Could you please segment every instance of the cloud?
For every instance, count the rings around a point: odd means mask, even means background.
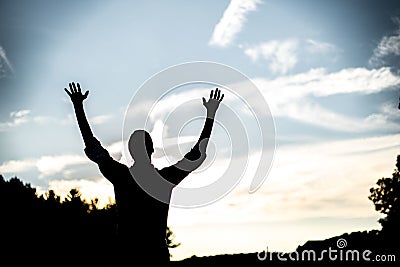
[[[395,22],[398,25],[398,29],[392,35],[388,36],[383,36],[376,48],[373,50],[373,54],[369,60],[369,64],[372,66],[380,66],[385,64],[385,59],[386,61],[387,57],[392,55],[399,56],[400,54],[400,19],[398,18],[394,18]]]
[[[62,172],[66,167],[81,164],[88,163],[89,161],[84,155],[69,154],[62,155],[44,156],[38,158],[34,158],[18,160],[12,160],[4,162],[0,165],[0,173],[12,174],[34,170],[38,170],[40,173],[40,177],[43,177],[56,174]]]
[[[104,123],[110,120],[113,117],[110,115],[97,115],[99,116],[95,116],[89,119],[90,123],[94,125],[99,125]]]
[[[285,117],[324,128],[347,132],[358,132],[395,130],[400,127],[397,123],[393,123],[394,115],[397,111],[395,106],[390,106],[386,103],[375,113],[362,117],[355,117],[351,114],[344,114],[338,110],[330,110],[320,105],[318,101],[321,97],[327,97],[335,95],[344,95],[349,94],[363,96],[397,88],[400,84],[400,77],[392,73],[388,67],[382,67],[377,69],[355,68],[348,68],[333,72],[328,72],[325,68],[312,69],[306,72],[293,75],[286,75],[271,79],[260,77],[251,78],[255,85],[259,88],[270,108],[273,116]],[[178,110],[177,107],[183,107],[185,103],[194,103],[187,112],[193,112],[194,107],[203,108],[197,104],[200,95],[207,94],[207,88],[198,88],[189,91],[179,92],[169,95],[158,102],[150,115],[151,121],[163,120],[169,111]],[[234,110],[240,109],[240,115],[250,114],[243,112],[236,100],[228,91],[223,102]],[[259,101],[251,101],[253,95],[240,95],[250,103],[258,103]],[[159,121],[156,128],[158,133],[155,137],[160,138],[162,126]],[[182,117],[187,118],[187,114],[179,110]],[[180,125],[180,121],[178,117],[174,122]],[[201,111],[196,110],[195,114],[202,114]],[[228,88],[233,86],[227,84]]]
[[[112,184],[108,180],[103,177],[93,179],[66,180],[53,180],[49,182],[48,190],[43,191],[53,190],[58,195],[64,198],[68,195],[71,189],[78,189],[81,194],[83,199],[89,202],[96,198],[99,200],[98,204],[100,208],[106,205],[114,202],[115,198]]]
[[[322,56],[332,62],[338,61],[340,49],[333,44],[312,39],[301,40],[293,39],[287,39],[285,40],[273,40],[262,42],[258,44],[246,47],[240,46],[244,49],[244,53],[250,58],[252,62],[263,60],[267,63],[270,71],[274,74],[285,74],[295,67],[298,62],[298,55],[301,55],[306,61],[310,59],[318,59],[319,63]]]
[[[353,68],[343,69],[337,72],[327,73],[325,69],[313,69],[307,72],[299,74],[279,77],[275,79],[253,78],[254,82],[262,92],[271,109],[273,115],[287,117],[304,122],[331,129],[349,132],[358,132],[376,130],[393,130],[398,129],[398,125],[389,121],[394,111],[390,111],[388,107],[381,109],[379,113],[371,114],[364,118],[355,118],[348,114],[341,114],[337,113],[333,110],[329,110],[319,105],[318,100],[319,97],[326,97],[339,94],[355,94],[364,95],[377,93],[386,90],[392,90],[400,85],[400,77],[392,73],[388,67],[383,67],[378,69]],[[395,109],[398,107],[393,107],[390,109]]]
[[[311,39],[307,39],[306,42],[306,48],[308,52],[313,53],[325,53],[329,52],[334,51],[337,49],[336,46],[330,43],[324,42],[319,41]]]
[[[20,125],[28,122],[28,115],[29,115],[31,111],[29,110],[18,110],[10,113],[10,118],[13,120],[5,122],[0,122],[0,131],[5,131],[9,130],[9,129]]]
[[[18,126],[19,126],[32,122],[39,124],[43,124],[52,123],[62,125],[70,124],[73,122],[73,118],[72,114],[69,114],[66,118],[62,119],[51,116],[45,116],[41,115],[37,116],[31,116],[31,111],[29,110],[21,110],[19,111],[11,112],[10,115],[11,121],[0,122],[0,132],[3,131],[8,131]]]
[[[261,0],[231,0],[221,19],[215,27],[211,38],[209,42],[209,45],[225,47],[231,44],[236,35],[242,30],[243,25],[246,20],[246,15],[251,11],[255,11],[257,8],[257,4],[261,3]]]
[[[357,95],[361,96],[378,93],[387,90],[393,90],[400,85],[400,77],[392,73],[388,67],[382,67],[377,69],[355,68],[348,68],[333,72],[328,72],[325,68],[312,69],[306,72],[293,75],[280,76],[273,79],[268,79],[261,77],[256,77],[252,79],[266,99],[273,116],[290,118],[297,121],[337,131],[350,132],[391,131],[399,129],[398,123],[394,123],[395,106],[391,107],[387,105],[374,113],[361,117],[355,117],[351,114],[344,114],[340,110],[340,106],[329,109],[319,103],[319,99],[335,95]],[[179,114],[183,119],[201,114],[201,107],[199,103],[199,96],[207,94],[208,89],[200,87],[189,91],[179,92],[167,96],[159,101],[149,116],[153,123],[159,120],[163,121],[168,114]],[[164,126],[159,121],[156,126],[154,135],[156,144],[160,143],[161,131]],[[225,97],[224,104],[234,109],[238,107],[234,97]],[[241,95],[245,99],[249,99],[248,103],[256,103],[260,101],[251,101],[253,95]],[[180,119],[174,116],[174,124],[181,125]],[[178,137],[169,134],[166,130],[167,137]],[[247,115],[239,112],[243,116]]]
[[[316,40],[312,39],[309,39],[305,40],[305,51],[309,54],[305,56],[310,56],[315,58],[319,61],[321,61],[321,56],[322,56],[326,59],[327,59],[331,62],[337,62],[339,58],[342,51],[342,50],[335,45],[330,43]]]
[[[122,157],[123,151],[123,143],[122,141],[118,141],[116,142],[109,144],[111,145],[106,146],[106,149],[114,159],[122,163],[126,163]]]
[[[38,124],[47,124],[49,123],[61,125],[66,125],[71,124],[75,122],[75,117],[72,113],[63,118],[58,118],[54,116],[43,115],[31,116],[31,110],[18,110],[10,113],[11,121],[0,122],[0,131],[6,131],[11,129],[17,126],[31,122]],[[89,122],[94,125],[99,125],[108,122],[112,117],[112,115],[100,115],[89,118]]]
[[[336,109],[329,109],[319,104],[319,99],[335,95],[345,95],[360,96],[373,94],[394,89],[400,87],[400,77],[391,72],[390,67],[382,67],[377,69],[355,68],[346,68],[332,73],[323,68],[312,69],[306,72],[292,75],[286,75],[271,79],[256,77],[251,79],[260,90],[269,106],[273,116],[290,118],[297,121],[337,131],[361,133],[362,132],[396,130],[400,127],[398,123],[394,123],[393,116],[397,111],[395,106],[389,107],[386,102],[385,108],[377,106],[377,111],[364,117],[356,117],[352,114],[345,114],[339,110],[340,106]],[[156,144],[160,144],[161,131],[164,126],[158,120],[162,121],[169,127],[169,121],[174,121],[173,125],[183,125],[187,119],[203,114],[199,96],[208,94],[209,88],[200,87],[187,91],[177,92],[169,95],[160,100],[149,115],[150,121],[154,123],[157,122],[154,135]],[[227,91],[224,104],[236,111],[242,116],[253,116],[247,112],[243,112],[240,101]],[[260,101],[254,100],[254,95],[243,93],[242,97],[250,103],[259,103]],[[170,112],[175,115],[173,120],[163,121],[170,116]],[[171,130],[165,131],[167,137],[178,137],[169,134]],[[227,85],[228,88],[235,85]]]
[[[30,110],[17,110],[19,111],[14,111],[10,113],[10,117],[19,118],[24,117],[30,113]]]
[[[47,176],[59,173],[68,166],[86,163],[90,162],[89,161],[85,156],[81,155],[74,155],[69,155],[47,156],[43,156],[38,159],[36,163],[36,166],[42,176]]]
[[[254,154],[250,155],[249,164],[244,178],[234,190],[219,202],[201,209],[189,211],[173,209],[170,219],[172,225],[180,226],[201,223],[238,223],[284,221],[323,217],[332,218],[350,218],[371,217],[376,215],[372,203],[368,200],[369,188],[373,187],[379,178],[391,176],[400,143],[400,135],[396,134],[365,138],[359,138],[344,140],[322,141],[311,144],[288,145],[278,147],[272,168],[263,186],[255,194],[248,194],[248,187],[255,172],[258,156]],[[206,172],[194,175],[191,179],[196,180],[209,179]],[[187,219],[182,221],[180,216],[186,212]]]
[[[400,126],[398,123],[390,122],[392,117],[385,114],[375,113],[377,114],[372,114],[364,118],[357,118],[340,114],[326,109],[316,103],[311,101],[303,100],[279,107],[280,110],[277,113],[275,109],[274,115],[278,114],[312,125],[316,125],[325,128],[338,131],[355,133],[359,132],[380,131],[395,131],[400,130]]]
[[[256,77],[252,79],[266,99],[273,116],[290,118],[297,121],[337,131],[350,132],[393,131],[399,129],[400,125],[394,122],[397,107],[382,103],[378,107],[376,113],[369,114],[364,117],[355,117],[351,114],[344,114],[337,109],[329,109],[319,104],[319,98],[347,94],[363,96],[397,88],[400,84],[400,77],[392,73],[388,67],[384,67],[376,69],[356,68],[349,68],[334,72],[328,72],[325,68],[312,69],[304,73],[282,76],[272,79],[268,79],[261,77]],[[158,102],[150,115],[151,121],[164,120],[168,112],[184,106],[185,103],[193,103],[188,112],[192,112],[198,100],[200,95],[207,94],[207,88],[198,88],[189,91],[179,92],[169,95]],[[229,97],[230,93],[226,93],[227,97],[224,100],[224,104],[235,110],[241,110],[239,113],[244,116],[252,116],[240,109],[235,97]],[[155,138],[161,138],[161,132],[163,125],[157,121],[156,133]],[[243,99],[248,99],[250,103],[257,103],[260,101],[251,101],[252,95],[242,95]],[[179,115],[186,118],[193,116],[180,111]],[[180,125],[180,118],[172,120]],[[195,114],[203,114],[196,110]]]
[[[276,73],[285,74],[295,66],[298,60],[296,52],[298,47],[298,40],[287,40],[283,41],[273,40],[272,41],[264,42],[255,46],[247,48],[244,52],[253,62],[257,61],[262,58],[268,62],[268,66],[272,73]]]
[[[5,51],[3,47],[0,46],[0,79],[11,76],[14,74],[14,71],[12,66],[8,59]]]
[[[3,174],[15,174],[31,170],[35,168],[36,164],[36,160],[32,159],[27,159],[23,160],[12,160],[4,162],[0,165],[0,173]]]
[[[69,113],[64,117],[58,117],[50,115],[36,115],[31,118],[31,121],[37,124],[42,124],[40,125],[47,124],[68,125],[69,125],[77,123],[76,122],[76,117],[74,113]]]
[[[383,67],[378,69],[354,68],[343,69],[336,72],[328,73],[324,68],[312,69],[307,72],[294,75],[282,76],[275,79],[255,78],[253,80],[266,95],[267,99],[273,99],[280,102],[285,102],[291,99],[298,99],[305,96],[310,95],[318,97],[322,97],[339,94],[348,94],[352,93],[367,94],[377,93],[389,88],[393,88],[400,85],[400,77],[392,73],[388,67]]]
[[[38,170],[39,174],[39,178],[42,178],[56,175],[61,174],[65,177],[69,177],[66,175],[72,171],[67,169],[71,166],[75,166],[80,165],[91,163],[91,161],[83,154],[63,154],[59,155],[45,155],[35,158],[28,158],[17,160],[12,160],[6,161],[0,164],[0,174],[17,174],[23,172]],[[114,159],[124,164],[128,164],[122,154],[123,141],[118,141],[104,146],[107,150]]]

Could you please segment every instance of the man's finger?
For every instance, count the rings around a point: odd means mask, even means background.
[[[210,95],[210,100],[213,96],[213,92],[215,91],[211,90]]]
[[[206,99],[203,97],[202,96],[203,105],[206,105]]]
[[[84,96],[86,99],[89,93],[89,90],[87,90],[84,95]]]
[[[81,88],[79,83],[77,83],[78,92],[82,93],[81,92]]]
[[[70,96],[71,96],[71,93],[65,88],[64,87],[65,92]]]
[[[223,93],[219,101],[221,102],[223,100],[224,96],[224,95]]]
[[[219,90],[217,87],[214,93],[214,97],[212,98],[216,99],[217,98],[218,90]]]
[[[217,96],[217,100],[219,100],[221,91],[219,90],[218,89]]]

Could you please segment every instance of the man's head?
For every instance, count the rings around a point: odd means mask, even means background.
[[[131,135],[129,140],[128,145],[129,150],[132,157],[135,161],[147,161],[151,160],[151,156],[154,151],[152,139],[150,135],[147,131],[143,130],[135,130]]]

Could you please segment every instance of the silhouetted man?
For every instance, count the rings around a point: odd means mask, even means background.
[[[191,172],[202,164],[206,156],[206,149],[212,130],[215,114],[224,96],[219,89],[212,90],[208,102],[203,96],[203,104],[208,112],[203,129],[197,142],[184,158],[173,165],[160,169],[155,168],[151,162],[151,156],[154,151],[151,135],[146,130],[137,130],[132,133],[128,142],[128,147],[135,163],[129,167],[114,160],[107,151],[93,135],[84,111],[83,102],[88,96],[89,90],[82,94],[80,84],[70,83],[69,90],[65,89],[73,104],[77,120],[85,145],[85,152],[89,159],[96,162],[103,176],[113,183],[118,215],[117,245],[115,263],[119,266],[134,266],[139,265],[158,266],[167,265],[170,261],[168,248],[166,242],[167,219],[170,199],[173,187],[177,185]],[[142,179],[157,179],[159,176],[173,184],[165,193],[168,198],[167,202],[160,201],[145,192],[136,181]]]

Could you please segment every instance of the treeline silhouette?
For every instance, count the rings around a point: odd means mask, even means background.
[[[89,202],[82,199],[80,192],[76,189],[71,189],[67,197],[62,199],[51,190],[41,196],[29,183],[24,183],[15,176],[6,181],[0,174],[0,207],[1,221],[0,225],[2,247],[0,257],[0,266],[112,266],[115,233],[116,227],[116,205],[111,203],[102,208],[98,208],[98,200],[94,199]],[[322,263],[330,265],[348,264],[355,265],[362,264],[377,265],[376,255],[385,256],[385,261],[381,260],[378,265],[387,264],[395,265],[400,259],[400,172],[400,154],[397,158],[396,167],[391,178],[379,178],[376,185],[370,189],[369,199],[373,202],[377,211],[385,215],[379,222],[383,228],[376,230],[347,233],[324,240],[309,241],[299,247],[291,253],[283,253],[268,251],[243,254],[231,254],[202,257],[193,256],[184,260],[171,262],[171,266],[235,266],[298,265],[318,265]],[[172,248],[180,245],[174,242],[172,231],[168,228],[167,234],[169,247]],[[336,250],[336,259],[332,260],[327,253],[329,249]],[[372,252],[367,256],[371,260],[365,261],[362,254],[366,249]],[[338,248],[339,239],[344,239],[346,243],[344,247]],[[353,251],[347,256],[346,251]],[[134,262],[134,251],[131,258]],[[342,256],[338,253],[343,250]],[[352,253],[358,252],[358,256]]]
[[[1,233],[0,238],[2,245],[0,256],[0,266],[112,266],[115,245],[116,221],[116,205],[111,203],[100,209],[97,198],[88,202],[82,198],[78,189],[71,189],[68,195],[63,199],[52,190],[40,195],[29,183],[25,183],[15,176],[6,181],[0,174],[0,225]],[[167,227],[167,243],[170,248],[176,247],[180,244],[173,241],[173,232]]]

